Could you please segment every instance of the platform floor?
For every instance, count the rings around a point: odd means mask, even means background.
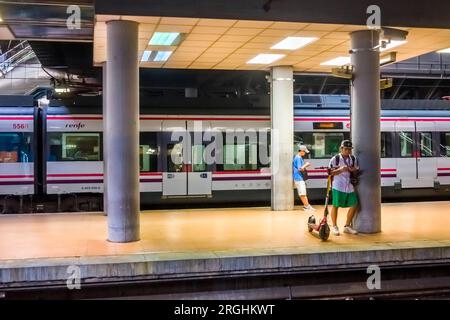
[[[378,234],[370,234],[331,236],[328,242],[323,242],[307,232],[306,224],[307,218],[310,214],[300,210],[281,212],[272,212],[268,207],[249,208],[215,209],[163,210],[143,212],[141,218],[141,241],[132,243],[120,244],[107,242],[107,228],[106,216],[97,213],[83,214],[58,214],[6,215],[0,216],[0,261],[26,259],[153,254],[168,257],[172,254],[192,258],[210,253],[221,256],[247,256],[263,254],[277,254],[331,252],[370,250],[374,248],[403,248],[437,246],[450,246],[450,200],[441,202],[399,203],[382,204],[382,232]],[[342,210],[339,217],[339,224],[342,230],[346,211]],[[315,216],[320,216],[322,207],[315,206],[318,210]]]

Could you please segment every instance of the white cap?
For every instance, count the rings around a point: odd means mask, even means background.
[[[303,151],[307,153],[311,153],[310,152],[305,145],[300,145],[299,150],[299,151]]]

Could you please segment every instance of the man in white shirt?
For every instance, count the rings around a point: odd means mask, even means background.
[[[356,212],[358,205],[358,200],[351,180],[357,176],[359,169],[358,162],[355,156],[352,155],[352,143],[348,140],[341,141],[340,154],[333,157],[329,162],[330,173],[333,177],[332,188],[332,204],[333,206],[331,214],[332,222],[333,224],[332,231],[334,235],[339,235],[339,229],[337,225],[337,217],[339,207],[345,208],[349,207],[347,215],[346,223],[344,227],[344,233],[357,234],[358,232],[351,227],[352,220]]]

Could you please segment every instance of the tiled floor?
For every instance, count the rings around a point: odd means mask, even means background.
[[[382,233],[376,234],[330,236],[330,240],[324,243],[307,232],[306,223],[309,214],[299,210],[282,212],[273,212],[268,208],[205,209],[145,211],[141,217],[141,241],[132,243],[119,244],[107,242],[107,218],[100,214],[0,215],[0,260],[63,257],[114,255],[146,253],[197,253],[218,252],[223,255],[245,253],[251,254],[262,250],[276,252],[310,252],[356,250],[363,250],[386,245],[394,247],[422,246],[439,243],[450,244],[450,201],[436,202],[383,204],[382,215]],[[340,215],[339,220],[342,228],[345,216],[344,211]],[[321,216],[323,208],[316,206],[318,210],[316,216]]]

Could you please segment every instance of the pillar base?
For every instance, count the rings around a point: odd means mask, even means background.
[[[135,242],[140,241],[140,235],[139,228],[133,227],[124,230],[123,228],[112,228],[110,225],[108,228],[108,239],[106,239],[110,242],[117,243],[122,243]]]

